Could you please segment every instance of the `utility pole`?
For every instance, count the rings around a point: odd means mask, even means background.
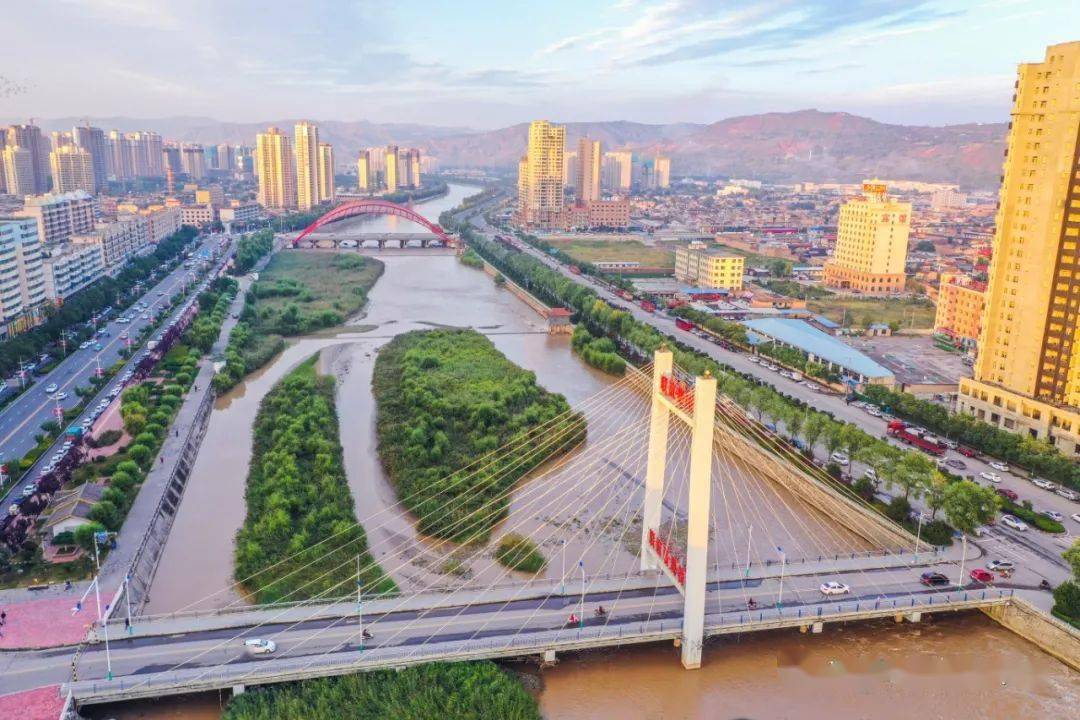
[[[581,588],[581,597],[579,619],[579,629],[582,629],[584,625],[584,603],[585,595],[586,579],[583,560],[579,560],[579,566],[581,570],[582,585]]]
[[[93,583],[95,591],[96,601],[98,612],[98,618],[103,630],[107,664],[107,671],[106,680],[112,680],[113,679],[107,622],[104,618],[102,611],[100,593],[100,573],[99,550],[98,543],[99,539],[99,535],[107,535],[107,533],[99,533],[95,532],[93,537],[94,543],[94,556],[96,572]]]

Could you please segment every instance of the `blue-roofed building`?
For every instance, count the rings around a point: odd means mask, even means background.
[[[878,384],[893,386],[896,381],[892,372],[865,354],[853,348],[827,333],[802,320],[796,319],[772,317],[749,320],[743,323],[753,335],[778,344],[796,348],[806,353],[811,361],[822,363],[831,369],[851,377],[857,384]]]

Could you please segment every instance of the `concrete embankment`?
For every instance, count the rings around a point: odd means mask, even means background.
[[[1006,628],[1023,638],[1033,643],[1047,653],[1074,669],[1080,671],[1080,630],[1051,616],[1020,597],[1014,597],[1009,603],[982,609],[984,613]]]

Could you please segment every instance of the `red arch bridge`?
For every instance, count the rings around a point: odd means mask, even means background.
[[[360,237],[353,241],[357,247],[362,246],[365,239],[375,240],[381,250],[387,242],[399,242],[402,248],[410,238],[419,240],[422,247],[426,247],[433,241],[441,243],[448,247],[457,247],[457,240],[444,231],[438,224],[433,223],[410,207],[379,199],[365,199],[342,203],[321,216],[302,231],[292,242],[294,248],[300,247],[306,242],[307,247],[315,247],[318,241],[312,234],[330,224],[344,219],[366,215],[380,215],[401,217],[425,228],[429,232],[418,236],[387,233],[372,235],[367,238]],[[335,247],[343,244],[345,238],[329,238]]]

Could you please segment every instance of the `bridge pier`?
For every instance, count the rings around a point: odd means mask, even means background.
[[[243,695],[246,691],[246,686],[242,684],[232,686],[232,692],[233,696]]]
[[[541,668],[552,667],[558,663],[556,652],[553,648],[549,650],[545,650],[541,658],[541,662],[540,664]]]
[[[670,411],[664,403],[656,401],[655,396],[661,393],[661,382],[663,377],[671,373],[673,365],[673,353],[666,349],[659,349],[654,354],[653,392],[654,396],[651,408],[651,414],[643,515],[640,568],[642,572],[660,569],[655,555],[649,552],[648,532],[652,529],[658,529],[661,517],[661,504],[663,495],[670,416]]]

